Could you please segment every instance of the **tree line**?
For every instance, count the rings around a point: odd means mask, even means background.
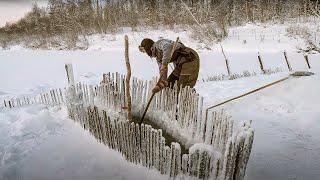
[[[228,35],[228,27],[241,25],[248,22],[256,23],[273,21],[278,22],[283,22],[289,19],[296,18],[305,18],[319,14],[319,0],[304,0],[49,0],[47,8],[41,8],[34,4],[33,8],[27,15],[17,22],[12,24],[7,23],[4,27],[0,28],[0,33],[2,44],[5,39],[7,43],[14,40],[19,41],[24,37],[46,38],[58,36],[64,36],[75,41],[80,36],[95,33],[104,33],[115,32],[122,27],[131,27],[135,29],[142,27],[157,28],[163,26],[170,28],[181,27],[196,27],[196,21],[206,29],[206,33],[213,37],[213,39],[220,40]]]

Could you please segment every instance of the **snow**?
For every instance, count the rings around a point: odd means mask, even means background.
[[[59,179],[167,179],[157,172],[126,162],[120,154],[96,142],[90,135],[68,119],[65,107],[50,108],[39,105],[34,105],[17,109],[10,109],[0,108],[0,179],[50,179],[54,178]],[[320,144],[319,140],[320,96],[320,71],[319,54],[309,55],[310,62],[314,76],[307,77],[293,78],[259,92],[237,100],[223,106],[235,121],[253,120],[252,124],[255,131],[255,136],[252,153],[248,165],[246,179],[316,179],[319,175]],[[130,58],[133,76],[148,80],[157,74],[158,68],[156,62],[139,52],[137,46],[143,37],[149,37],[155,39],[162,37],[173,39],[179,36],[182,42],[191,47],[196,47],[201,59],[200,79],[213,75],[226,74],[225,62],[218,45],[212,45],[212,51],[204,49],[205,44],[191,40],[189,31],[179,31],[159,30],[149,31],[145,34],[141,32],[133,32],[126,27],[123,33],[103,35],[94,35],[89,37],[89,49],[85,51],[27,50],[18,45],[8,50],[0,50],[0,101],[11,97],[24,96],[32,96],[41,92],[45,92],[52,88],[65,87],[67,83],[64,64],[72,62],[76,80],[96,85],[101,79],[103,73],[110,72],[125,73],[124,54],[124,34],[128,34],[130,42]],[[288,53],[289,61],[294,70],[307,70],[303,55],[296,52],[296,47],[303,44],[303,40],[285,37],[287,25],[276,25],[258,26],[249,24],[245,26],[231,29],[229,38],[222,42],[233,73],[240,73],[246,70],[260,72],[257,56],[259,51],[266,68],[282,68],[283,72],[270,75],[261,75],[233,80],[204,82],[198,81],[196,88],[197,92],[204,97],[204,106],[207,107],[244,93],[289,75],[287,71],[283,55],[285,49]]]
[[[316,179],[319,175],[319,170],[320,164],[318,160],[320,158],[319,123],[320,113],[319,109],[320,105],[320,98],[318,94],[320,89],[319,84],[319,75],[315,75],[309,77],[293,78],[280,84],[250,96],[224,106],[233,116],[234,119],[243,120],[252,119],[255,132],[255,138],[253,148],[247,170],[247,179]]]
[[[211,145],[209,145],[201,143],[198,143],[194,144],[191,148],[190,146],[189,153],[191,154],[195,153],[198,149],[200,152],[205,151],[212,154],[217,153],[217,151],[215,151]]]
[[[92,139],[88,132],[82,130],[78,125],[67,119],[66,114],[66,108],[57,107],[52,109],[39,105],[10,110],[2,110],[0,114],[1,119],[0,132],[1,136],[0,171],[0,179],[53,179],[87,179],[133,179],[137,180],[144,179],[164,179],[164,177],[154,170],[147,170],[147,168],[129,163],[118,153],[105,147]],[[126,173],[118,170],[125,169]]]

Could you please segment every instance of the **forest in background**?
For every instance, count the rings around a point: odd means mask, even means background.
[[[140,30],[144,28],[153,29],[163,28],[172,29],[180,28],[194,31],[195,37],[217,42],[228,36],[228,28],[234,26],[238,26],[248,23],[265,23],[269,22],[280,23],[294,19],[304,21],[311,17],[320,17],[320,7],[319,0],[176,0],[88,0],[49,0],[47,8],[40,8],[35,4],[30,12],[18,22],[11,24],[7,23],[4,27],[0,28],[0,45],[4,48],[16,43],[23,43],[28,47],[35,48],[48,47],[59,47],[61,43],[66,44],[69,49],[76,47],[79,41],[86,43],[86,36],[93,34],[116,33],[123,27],[130,27],[134,30]]]

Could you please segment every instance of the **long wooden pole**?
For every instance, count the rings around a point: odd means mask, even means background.
[[[241,95],[230,99],[215,105],[210,107],[206,109],[206,120],[208,116],[208,112],[209,110],[214,108],[220,106],[229,102],[240,98],[251,94],[266,88],[281,82],[286,80],[289,79],[290,76],[288,76],[286,77],[276,81],[263,86],[253,90]]]
[[[127,72],[125,83],[126,83],[125,92],[126,97],[127,101],[127,112],[128,120],[131,121],[132,121],[132,107],[131,100],[130,87],[131,71],[131,67],[129,59],[129,48],[128,37],[129,36],[125,35],[125,60],[126,64]]]
[[[141,119],[139,123],[141,125],[144,119],[150,105],[155,94],[156,93],[152,93],[152,94],[149,100],[145,110]]]

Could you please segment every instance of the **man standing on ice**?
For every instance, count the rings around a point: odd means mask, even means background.
[[[196,51],[190,48],[185,46],[180,42],[177,43],[172,57],[171,57],[171,52],[175,42],[167,39],[162,39],[155,42],[151,39],[146,38],[142,40],[142,41],[139,47],[139,50],[144,53],[147,53],[148,56],[152,58],[156,58],[157,62],[159,66],[160,77],[158,82],[154,88],[152,92],[156,93],[160,91],[164,88],[168,86],[172,88],[175,83],[183,87],[187,86],[194,87],[196,83],[198,77],[199,71],[199,57]],[[169,62],[174,64],[174,70],[167,79],[168,70],[168,66]]]

